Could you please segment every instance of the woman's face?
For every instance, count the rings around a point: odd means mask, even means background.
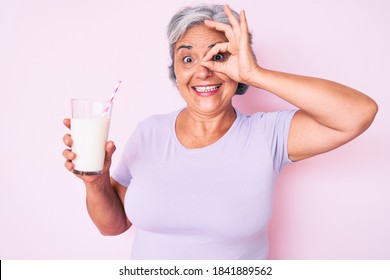
[[[227,42],[227,40],[223,33],[209,28],[203,25],[199,25],[191,28],[175,43],[174,58],[174,67],[178,89],[186,102],[189,109],[199,114],[205,114],[212,115],[232,108],[231,102],[232,98],[236,91],[238,83],[234,81],[224,74],[211,71],[200,64],[203,58],[206,54],[216,43]],[[227,58],[225,54],[219,54],[214,56],[213,60],[218,61],[223,61]]]

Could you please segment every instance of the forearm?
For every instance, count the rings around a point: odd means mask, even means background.
[[[346,132],[352,130],[357,130],[366,129],[373,119],[368,116],[375,115],[377,109],[376,104],[372,99],[358,91],[343,85],[330,81],[322,79],[302,76],[263,69],[259,68],[256,74],[252,76],[251,85],[266,90],[283,99],[295,106],[304,111],[320,124],[339,131]]]
[[[86,200],[88,212],[92,220],[103,235],[117,235],[124,232],[128,229],[127,218],[121,201],[110,182],[110,178],[106,178],[99,183],[91,184],[85,184],[86,188]]]

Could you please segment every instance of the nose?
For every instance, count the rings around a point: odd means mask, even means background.
[[[207,79],[207,78],[212,76],[212,71],[206,67],[199,64],[198,65],[196,70],[196,74],[195,72],[197,78],[202,79]]]

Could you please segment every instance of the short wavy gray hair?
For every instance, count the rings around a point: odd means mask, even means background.
[[[169,23],[167,30],[167,34],[169,43],[169,48],[171,60],[171,65],[168,67],[169,71],[169,77],[176,86],[176,76],[174,70],[174,50],[176,42],[183,36],[186,31],[192,27],[203,24],[205,20],[211,20],[231,25],[228,18],[224,12],[224,5],[199,5],[201,6],[186,7],[180,10],[174,15]],[[239,83],[235,94],[241,95],[245,93],[248,89],[248,85],[241,83]],[[239,20],[239,15],[236,11],[232,11],[235,17]],[[252,36],[250,32],[249,35],[250,47],[252,45]],[[251,47],[251,51],[254,56],[253,51]]]

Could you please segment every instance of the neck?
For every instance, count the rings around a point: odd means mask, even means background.
[[[234,122],[237,116],[233,107],[229,108],[229,109],[217,114],[198,114],[192,111],[188,108],[184,109],[178,116],[176,122],[176,133],[179,140],[182,144],[188,148],[199,148],[207,146],[219,140],[230,128]]]

